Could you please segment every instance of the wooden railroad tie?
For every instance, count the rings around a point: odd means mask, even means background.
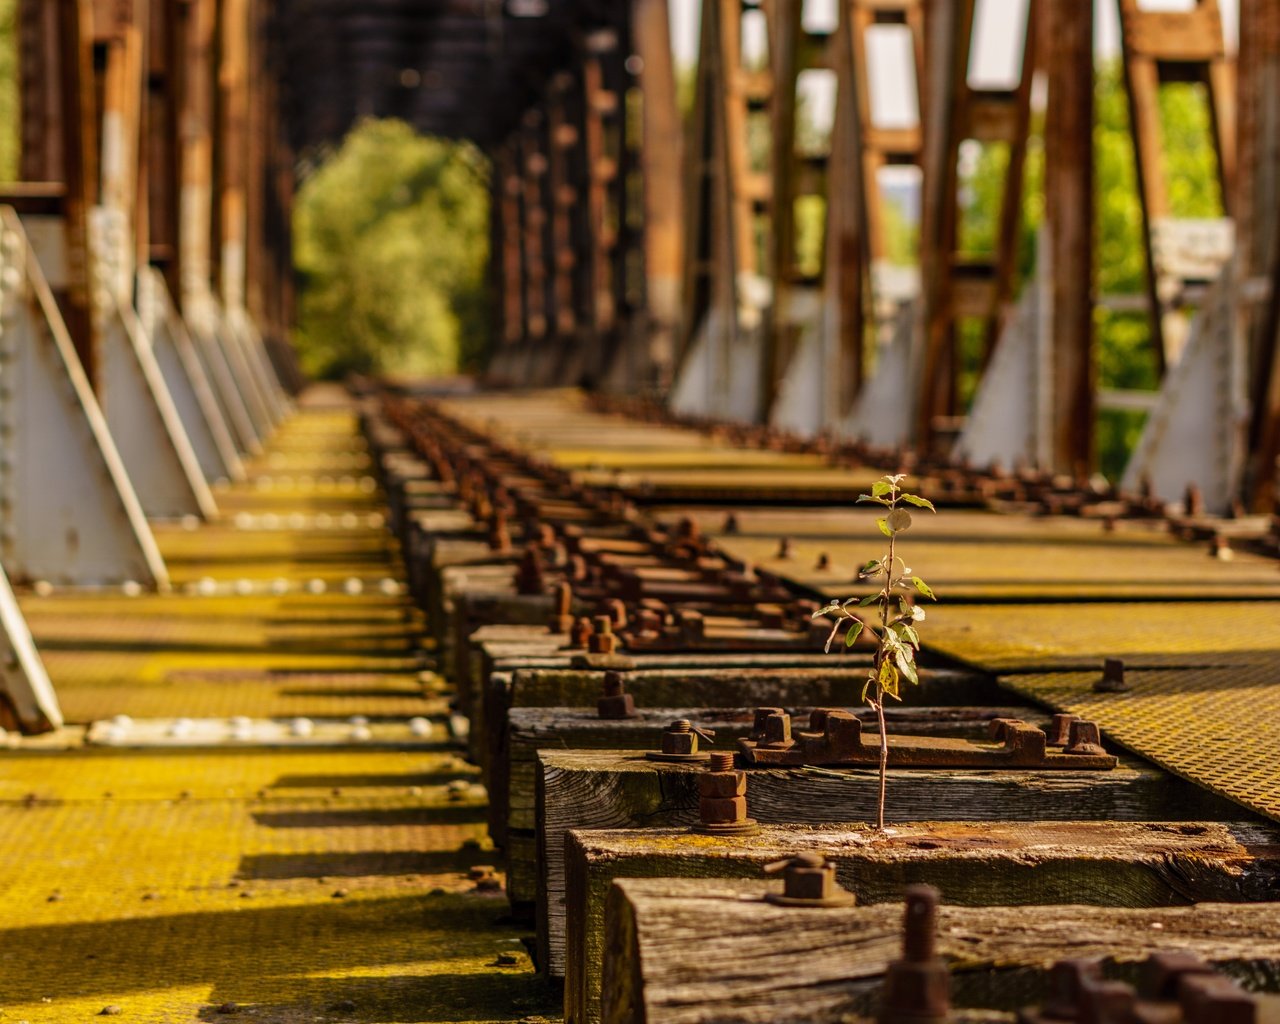
[[[600,1016],[604,1024],[754,1022],[798,1021],[826,1024],[880,1016],[885,976],[903,953],[903,905],[896,902],[839,909],[789,908],[764,901],[778,884],[756,879],[735,880],[624,878],[612,882],[605,902]],[[1172,962],[1167,951],[1182,950],[1181,971],[1192,972],[1185,953],[1201,958],[1198,974],[1209,965],[1257,987],[1271,987],[1280,968],[1280,904],[1212,904],[1138,910],[1071,905],[1038,907],[1029,914],[1005,906],[937,908],[936,953],[949,968],[950,1005],[1006,1012],[1021,1010],[1047,994],[1046,1016],[1030,1009],[1023,1019],[1028,1024],[1079,1018],[1061,1016],[1062,968],[1047,966],[1069,948],[1074,958],[1106,958],[1110,977],[1138,978],[1143,1003],[1162,1002],[1166,1015],[1144,1019],[1183,1021],[1168,1014],[1178,995],[1168,984],[1175,972],[1152,969]],[[1280,1022],[1280,996],[1256,996],[1257,1024]],[[697,956],[690,956],[689,935],[698,935]]]

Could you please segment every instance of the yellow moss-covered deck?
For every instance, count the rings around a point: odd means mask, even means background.
[[[533,975],[518,929],[502,924],[506,900],[473,891],[465,872],[491,860],[474,772],[441,741],[410,750],[370,749],[125,751],[83,746],[80,725],[106,717],[306,716],[433,717],[440,737],[445,706],[423,650],[422,623],[398,585],[403,576],[351,413],[338,405],[312,404],[288,422],[244,482],[217,491],[219,520],[156,527],[176,585],[173,595],[22,595],[22,603],[71,726],[63,735],[0,753],[0,1015],[4,1024],[88,1021],[107,1007],[119,1007],[122,1020],[152,1024],[206,1020],[403,1022],[540,1020],[559,1009]]]

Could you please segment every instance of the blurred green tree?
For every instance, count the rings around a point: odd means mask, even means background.
[[[353,129],[339,148],[306,177],[299,191],[295,216],[295,263],[301,282],[296,344],[304,369],[315,376],[330,377],[353,371],[412,376],[437,375],[481,367],[487,350],[488,168],[483,156],[470,144],[420,136],[407,123],[391,120],[366,120]]]

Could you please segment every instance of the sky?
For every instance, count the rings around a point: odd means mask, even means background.
[[[974,86],[1003,87],[1017,78],[1028,0],[977,0],[975,43],[970,65],[970,81]],[[905,29],[895,26],[876,26],[869,34],[868,56],[873,120],[884,128],[914,124],[916,116],[915,85],[908,57],[910,51]],[[670,0],[672,41],[679,67],[691,67],[696,63],[699,30],[700,0]],[[834,76],[827,71],[804,72],[799,87],[816,127],[828,127],[834,115]],[[1095,50],[1102,59],[1119,53],[1117,0],[1095,0]],[[804,0],[803,17],[807,28],[826,32],[835,27],[839,0]],[[756,12],[744,21],[743,37],[744,56],[764,52],[763,16]],[[1238,0],[1220,0],[1228,51],[1233,51],[1237,36]],[[1178,10],[1193,7],[1196,0],[1138,0],[1141,9]]]

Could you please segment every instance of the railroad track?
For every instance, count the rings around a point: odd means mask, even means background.
[[[702,423],[680,423],[634,403],[621,407],[566,391],[420,397],[369,389],[360,406],[418,599],[427,609],[455,692],[453,718],[491,794],[489,831],[506,861],[506,891],[514,913],[535,924],[537,968],[564,983],[566,1021],[834,1019],[877,1012],[888,953],[845,975],[858,997],[830,1001],[832,970],[797,969],[785,1014],[725,958],[717,974],[694,979],[698,934],[681,923],[690,875],[748,902],[760,896],[762,864],[814,852],[831,857],[835,876],[869,905],[899,898],[904,881],[932,881],[947,906],[1080,905],[1151,911],[1155,940],[1117,928],[1111,954],[1123,966],[1177,945],[1158,941],[1164,927],[1256,989],[1274,987],[1280,946],[1266,928],[1247,940],[1263,969],[1241,969],[1209,904],[1253,905],[1276,899],[1276,819],[1280,817],[1280,732],[1264,709],[1280,706],[1280,588],[1273,521],[1206,519],[1191,493],[1179,509],[1078,481],[909,461],[899,454]],[[890,836],[871,836],[873,774],[832,737],[838,717],[814,716],[828,733],[803,734],[808,707],[855,707],[871,649],[860,644],[825,658],[810,615],[830,599],[859,594],[856,570],[876,548],[874,518],[852,504],[883,473],[901,469],[939,505],[939,516],[912,529],[910,549],[943,599],[929,614],[920,687],[891,729],[903,736],[894,756],[918,765],[889,770]],[[1072,719],[1095,724],[1118,766],[1054,771],[1045,763],[965,768],[936,758],[993,746],[1012,716],[1023,739],[1068,729]],[[806,709],[793,725],[831,764],[761,767],[745,772],[745,810],[717,797],[716,771],[741,796],[743,761],[712,760],[694,725],[715,724],[718,751],[768,736],[759,708]],[[1013,986],[981,983],[981,972],[957,974],[957,1004],[993,1014],[1034,1000],[1051,980],[1039,966]],[[779,912],[740,941],[749,956],[806,961]],[[1037,952],[1044,964],[1082,940],[1067,909],[1036,911],[1064,923],[1062,941]],[[684,968],[660,952],[673,930],[690,946]],[[1205,904],[1203,936],[1184,909],[1189,904]],[[627,876],[672,880],[612,886]],[[748,813],[760,831],[736,827]]]

